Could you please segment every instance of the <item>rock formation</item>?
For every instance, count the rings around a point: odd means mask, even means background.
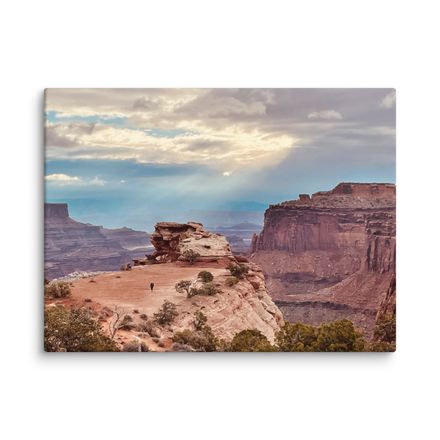
[[[96,226],[75,221],[69,217],[67,203],[45,203],[45,277],[53,278],[65,275],[75,271],[89,271],[116,270],[124,263],[130,261],[133,257],[146,254],[148,242],[148,234],[138,231],[134,231],[127,228],[111,230]]]
[[[301,194],[298,200],[284,202],[277,205],[271,205],[266,212],[263,231],[253,237],[251,258],[262,267],[267,277],[268,288],[273,298],[277,299],[288,318],[317,324],[319,320],[334,319],[341,317],[351,318],[370,333],[377,310],[395,272],[395,184],[341,183],[332,190],[309,195]]]
[[[236,258],[231,254],[228,243],[223,236],[208,232],[198,223],[177,224],[168,222],[156,224],[156,230],[151,239],[157,250],[160,264],[140,265],[129,271],[109,272],[98,274],[91,274],[92,280],[85,278],[80,273],[76,279],[71,278],[72,297],[64,302],[93,305],[93,309],[106,329],[113,310],[118,307],[126,313],[137,310],[131,315],[135,329],[144,322],[146,316],[155,328],[153,337],[148,332],[130,331],[120,331],[115,340],[120,344],[134,340],[145,342],[151,350],[160,351],[172,348],[172,337],[176,332],[186,330],[194,331],[195,312],[201,311],[207,317],[207,323],[216,337],[226,340],[232,339],[238,332],[248,329],[257,329],[273,343],[276,333],[284,323],[283,315],[271,298],[267,291],[263,272],[256,264],[249,262],[243,257]],[[177,292],[175,286],[179,281],[186,280],[191,282],[193,286],[199,288],[205,286],[197,276],[201,270],[211,272],[216,291],[213,295],[199,294],[189,297],[184,293]],[[153,324],[153,317],[165,300],[171,302],[176,306],[178,314],[171,323],[164,325]],[[232,277],[226,265],[231,262],[240,263],[248,268],[241,279],[236,279],[234,283],[228,283]],[[188,249],[200,252],[202,258],[193,265],[178,260],[182,250]],[[149,282],[154,282],[155,286],[153,293],[149,289]]]
[[[169,262],[179,260],[184,260],[184,255],[186,251],[191,250],[198,254],[198,259],[204,261],[215,261],[232,257],[232,254],[229,243],[223,235],[212,233],[205,230],[202,224],[194,222],[183,223],[167,222],[161,222],[156,224],[154,233],[151,236],[151,242],[156,250],[152,257],[159,262]]]
[[[173,326],[174,330],[192,328],[195,310],[201,310],[207,316],[209,324],[217,337],[228,340],[232,339],[235,334],[245,329],[256,329],[260,331],[273,343],[276,333],[284,323],[282,313],[272,300],[266,289],[264,277],[261,269],[256,264],[248,263],[249,270],[245,277],[233,286],[227,286],[224,282],[228,275],[226,270],[223,276],[216,277],[217,284],[220,290],[218,294],[211,296],[195,296],[190,299],[181,302],[179,308],[179,314]]]

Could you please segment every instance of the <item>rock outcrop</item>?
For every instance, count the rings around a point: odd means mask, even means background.
[[[233,256],[228,242],[223,235],[212,233],[204,229],[202,224],[195,222],[182,223],[168,222],[160,222],[155,225],[155,230],[151,237],[151,242],[156,250],[151,257],[160,262],[170,262],[185,259],[185,252],[190,250],[198,254],[198,261],[217,261],[221,259],[227,259]]]
[[[267,277],[267,284],[272,297],[278,300],[290,320],[300,320],[317,324],[318,319],[325,319],[326,309],[331,318],[350,317],[367,331],[371,330],[377,310],[395,272],[395,184],[341,183],[332,190],[309,195],[303,194],[296,200],[273,205],[266,211],[263,231],[253,237],[251,259],[262,267]],[[309,317],[319,315],[316,319]]]
[[[273,343],[276,333],[284,323],[283,315],[279,309],[272,300],[266,289],[264,275],[260,267],[254,264],[247,263],[249,270],[245,277],[233,286],[226,286],[225,281],[230,275],[226,272],[215,279],[220,292],[212,296],[195,296],[190,299],[181,302],[179,308],[179,315],[173,325],[173,330],[181,330],[186,328],[193,329],[194,313],[198,310],[202,310],[207,317],[210,326],[217,337],[227,340],[232,339],[235,334],[245,329],[257,329]]]
[[[50,279],[66,275],[76,271],[91,271],[116,270],[124,263],[129,262],[133,257],[144,255],[148,248],[148,234],[144,232],[134,231],[127,228],[111,230],[73,220],[69,216],[67,204],[61,203],[45,203],[45,277]]]

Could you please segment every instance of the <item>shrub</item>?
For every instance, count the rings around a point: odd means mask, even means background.
[[[175,318],[178,314],[176,307],[176,305],[170,302],[165,300],[158,312],[154,314],[154,319],[158,324],[163,325],[171,323]]]
[[[176,352],[187,352],[196,351],[190,346],[185,344],[177,343],[173,343],[173,344],[171,347],[171,351]]]
[[[280,351],[303,351],[310,352],[314,351],[333,352],[343,352],[364,351],[365,347],[365,342],[362,334],[355,329],[353,323],[347,319],[343,319],[328,323],[324,323],[317,327],[300,323],[292,324],[286,323],[276,335],[276,343]]]
[[[202,271],[198,273],[198,278],[200,278],[203,282],[208,283],[213,281],[214,277],[212,273],[208,271]]]
[[[187,249],[187,250],[183,252],[182,256],[185,261],[186,261],[191,265],[193,265],[197,260],[199,256],[200,258],[200,254],[191,249]]]
[[[242,279],[244,274],[248,273],[248,267],[244,265],[240,264],[233,263],[231,262],[228,266],[228,270],[230,271],[231,275],[239,279]]]
[[[205,283],[202,287],[198,288],[191,288],[189,293],[189,297],[192,297],[196,295],[212,296],[213,295],[220,292],[218,288],[212,283]]]
[[[134,309],[133,312],[135,314],[139,314],[139,310],[138,309]]]
[[[319,332],[318,334],[316,351],[333,352],[352,352],[363,351],[365,347],[365,343],[361,332],[356,331],[352,322],[346,319],[341,320],[328,323],[324,323],[319,326]]]
[[[187,297],[191,297],[190,292],[191,281],[186,280],[182,280],[175,284],[175,288],[178,293],[186,293]]]
[[[51,282],[45,286],[44,292],[45,296],[49,297],[50,298],[65,298],[71,296],[71,291],[70,286],[67,282],[59,281],[53,281]]]
[[[125,315],[121,321],[118,326],[118,329],[128,330],[128,331],[133,329],[135,326],[133,322],[133,319],[129,314]]]
[[[153,323],[150,321],[144,321],[140,323],[136,327],[139,332],[150,334],[149,335],[152,337],[158,337],[159,335],[157,330]]]
[[[259,331],[255,329],[250,330],[244,330],[236,334],[228,346],[227,351],[238,352],[271,352],[276,351],[276,348],[272,346],[266,337]]]
[[[239,282],[239,280],[238,278],[234,276],[229,276],[231,277],[226,278],[225,284],[230,287],[234,286],[235,285]]]
[[[300,323],[290,324],[292,323],[286,323],[276,335],[276,343],[280,351],[287,352],[305,352],[316,351],[316,345],[318,333],[317,329],[313,326]]]
[[[176,332],[173,336],[173,342],[180,344],[187,345],[193,348],[197,351],[206,352],[212,352],[217,350],[217,340],[212,332],[212,329],[208,326],[204,326],[202,330],[198,331],[192,331],[188,329],[184,330],[180,332]]]
[[[92,319],[89,312],[83,309],[76,309],[68,310],[63,307],[54,307],[45,309],[44,324],[44,349],[48,352],[84,352],[119,351],[115,342],[113,341],[103,333],[99,323]]]
[[[149,350],[148,346],[143,342],[133,341],[131,341],[124,344],[122,350],[124,352],[148,352]]]
[[[195,329],[199,331],[202,330],[205,325],[207,321],[207,317],[199,310],[197,311],[196,311],[194,317],[195,315],[194,323]]]
[[[396,336],[396,319],[394,315],[388,314],[389,315],[384,315],[379,318],[376,323],[374,331],[374,340],[378,342],[384,342],[392,344],[395,344]]]
[[[140,315],[140,319],[147,320],[148,318],[149,317],[145,314],[143,313],[141,314]]]

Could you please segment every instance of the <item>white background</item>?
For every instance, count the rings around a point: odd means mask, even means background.
[[[439,374],[438,351],[439,273],[440,269],[438,229],[439,69],[439,18],[434,1],[266,1],[81,1],[40,1],[2,1],[0,14],[1,136],[1,312],[1,434],[8,439],[123,439],[134,438],[223,439],[334,439],[439,438],[438,417]],[[396,87],[398,99],[398,350],[396,354],[220,355],[187,354],[134,356],[122,355],[48,355],[41,352],[42,212],[42,93],[44,87],[82,87],[109,87],[266,86],[279,87]]]

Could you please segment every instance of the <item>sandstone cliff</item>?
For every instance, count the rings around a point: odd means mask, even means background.
[[[194,331],[194,318],[197,311],[202,311],[215,336],[228,341],[238,332],[248,329],[257,329],[273,343],[276,333],[284,323],[282,313],[272,300],[266,289],[263,272],[256,264],[242,261],[249,271],[234,283],[228,283],[232,276],[227,268],[228,263],[238,261],[230,252],[228,243],[223,236],[205,231],[202,225],[195,223],[182,224],[170,223],[159,223],[152,237],[152,242],[156,247],[159,264],[150,264],[133,267],[130,271],[111,272],[93,275],[93,279],[81,278],[72,281],[72,297],[63,302],[76,305],[84,303],[100,317],[105,329],[112,318],[112,311],[116,307],[133,318],[133,330],[118,331],[116,341],[121,344],[132,340],[145,342],[151,350],[160,351],[172,348],[172,337],[176,332],[188,329]],[[199,294],[189,297],[184,293],[176,292],[175,284],[182,280],[188,280],[198,287],[201,282],[198,275],[201,270],[211,272],[217,292],[211,295]],[[175,304],[178,314],[171,324],[164,325],[154,324],[153,316],[159,309],[165,300]],[[178,258],[184,249],[200,250],[201,256],[193,265]],[[153,323],[154,329],[150,333],[140,330],[146,321]],[[150,291],[150,283],[154,283],[154,290]]]
[[[182,223],[168,222],[161,222],[156,224],[154,233],[151,236],[151,242],[156,249],[153,255],[154,259],[159,262],[167,262],[179,260],[183,260],[185,252],[189,250],[196,252],[199,256],[198,260],[209,261],[216,261],[219,259],[227,259],[232,257],[232,254],[229,243],[223,235],[209,232],[204,229],[202,224],[195,222]]]
[[[278,300],[288,319],[309,322],[316,324],[323,320],[349,317],[370,333],[377,310],[395,272],[395,184],[381,184],[341,183],[330,191],[317,193],[310,196],[303,194],[296,200],[273,205],[266,211],[263,231],[252,239],[252,260],[260,265],[266,274],[268,287],[272,297]]]
[[[148,234],[138,231],[134,231],[127,228],[112,230],[76,221],[69,217],[67,204],[59,203],[55,204],[45,203],[45,277],[52,278],[62,276],[75,271],[88,271],[111,270],[119,269],[121,264],[129,262],[133,257],[145,254],[148,244]]]

